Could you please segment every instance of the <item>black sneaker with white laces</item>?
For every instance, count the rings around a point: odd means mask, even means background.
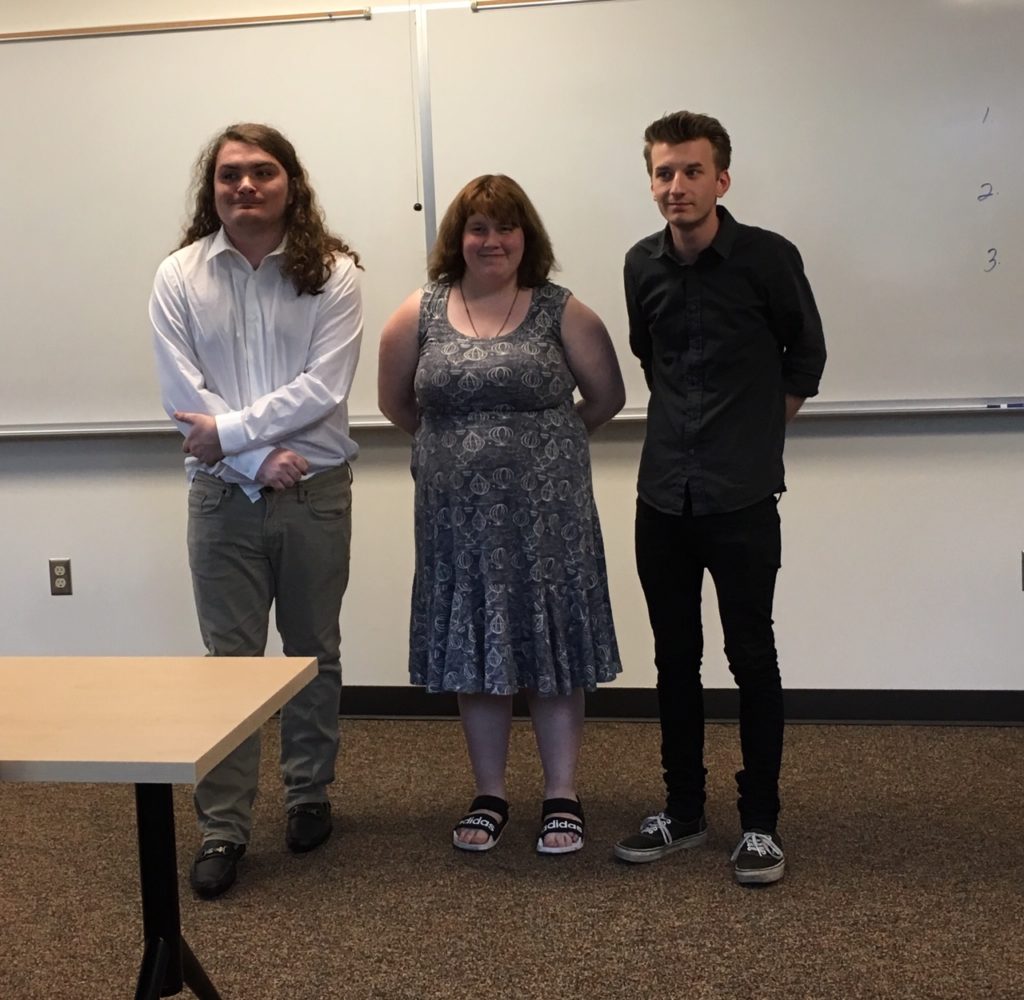
[[[676,851],[697,846],[707,839],[707,823],[703,815],[694,820],[681,821],[662,812],[648,817],[642,822],[639,833],[625,838],[614,845],[614,856],[629,862],[638,863],[654,861]]]
[[[735,864],[735,878],[741,884],[756,885],[773,883],[782,879],[785,871],[785,860],[781,839],[777,833],[770,833],[764,830],[752,829],[743,832],[742,838],[729,859]]]

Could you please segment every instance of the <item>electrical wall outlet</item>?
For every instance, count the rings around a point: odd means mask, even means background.
[[[49,572],[51,595],[58,596],[70,596],[72,592],[71,563],[70,558],[51,558],[49,562]]]

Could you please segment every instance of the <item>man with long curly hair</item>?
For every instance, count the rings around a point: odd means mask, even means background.
[[[236,124],[219,134],[201,154],[196,167],[194,213],[179,247],[159,266],[149,304],[163,404],[182,432],[188,480],[188,551],[202,641],[211,655],[259,656],[264,652],[272,602],[286,655],[317,656],[319,675],[281,710],[281,761],[287,813],[286,844],[296,853],[321,845],[333,831],[327,789],[334,778],[341,679],[339,614],[348,576],[351,523],[351,462],[359,450],[349,435],[347,402],[358,358],[363,323],[357,254],[327,230],[314,192],[290,142],[276,130],[261,124]],[[260,751],[257,732],[196,785],[195,801],[202,841],[191,868],[191,885],[204,899],[220,895],[231,886],[250,837]]]

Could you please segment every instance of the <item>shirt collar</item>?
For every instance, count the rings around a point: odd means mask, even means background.
[[[723,205],[716,205],[716,211],[719,221],[719,226],[715,236],[707,249],[701,253],[706,253],[708,249],[713,250],[724,259],[728,259],[735,242],[738,230],[738,225],[733,217]],[[652,255],[655,259],[667,256],[675,258],[670,227],[667,223],[660,235]]]
[[[208,262],[217,256],[225,252],[241,254],[231,242],[222,225],[215,235],[207,251],[205,260]],[[267,258],[283,253],[287,242],[287,236],[285,236],[274,250],[267,254]]]

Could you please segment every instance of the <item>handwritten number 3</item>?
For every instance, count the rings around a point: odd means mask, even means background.
[[[996,248],[989,248],[988,253],[988,265],[984,269],[987,274],[992,271],[999,265],[999,262]],[[981,185],[981,192],[977,197],[978,202],[982,202],[993,196],[994,192],[992,184],[986,182]]]

